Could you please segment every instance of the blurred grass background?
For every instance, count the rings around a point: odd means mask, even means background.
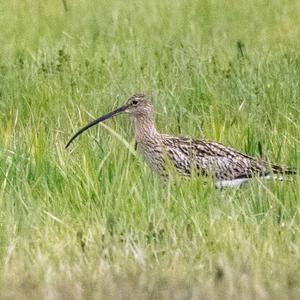
[[[151,95],[156,108],[157,126],[163,132],[217,140],[247,153],[299,168],[300,120],[299,80],[300,76],[300,13],[300,1],[178,1],[161,0],[145,1],[0,1],[0,263],[0,298],[5,299],[44,298],[49,299],[108,299],[297,299],[300,295],[299,175],[291,182],[255,182],[239,190],[216,191],[211,184],[204,184],[202,178],[185,181],[175,177],[164,183],[144,165],[139,156],[132,153],[133,135],[131,122],[125,117],[118,117],[80,137],[69,152],[64,149],[65,142],[81,126],[91,119],[115,108],[124,102],[131,94],[143,91]]]

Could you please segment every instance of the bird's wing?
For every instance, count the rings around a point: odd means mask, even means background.
[[[234,149],[226,146],[222,144],[210,141],[194,140],[193,147],[196,157],[196,163],[199,168],[208,166],[218,179],[235,179],[250,178],[256,176],[265,176],[269,174],[272,168],[268,168],[268,163],[262,160],[249,156]]]
[[[249,178],[255,176],[267,176],[270,172],[271,168],[268,168],[268,163],[253,157],[244,154],[236,150],[219,143],[203,140],[197,140],[189,138],[171,137],[173,136],[163,135],[162,142],[170,158],[170,159],[178,170],[184,170],[185,175],[191,173],[191,168],[195,168],[200,174],[205,175],[211,174],[220,179],[230,179]]]

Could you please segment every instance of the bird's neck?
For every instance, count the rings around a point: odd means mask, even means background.
[[[154,118],[153,116],[139,115],[140,116],[136,116],[134,121],[135,125],[135,136],[137,143],[141,143],[146,140],[153,139],[157,138],[158,132],[156,131]]]

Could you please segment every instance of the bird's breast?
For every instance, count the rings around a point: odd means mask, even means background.
[[[156,172],[157,172],[161,174],[164,172],[164,162],[162,149],[160,144],[158,143],[154,143],[150,141],[138,141],[137,144],[137,149],[138,151],[142,156],[145,161],[150,167],[152,169]]]

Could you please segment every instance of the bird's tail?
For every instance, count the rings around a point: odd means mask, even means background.
[[[271,164],[271,169],[274,174],[287,175],[295,175],[297,174],[297,170],[295,168],[291,167],[280,166],[275,164]]]

